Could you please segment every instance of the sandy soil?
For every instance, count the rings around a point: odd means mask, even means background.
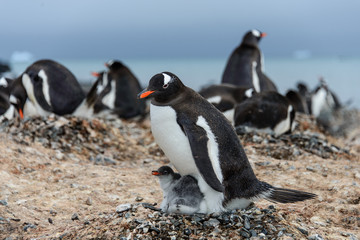
[[[103,154],[116,160],[116,165],[108,164],[97,164],[89,160],[90,153],[76,151],[64,152],[45,147],[39,142],[18,143],[10,133],[0,133],[0,201],[0,233],[1,239],[8,237],[15,239],[44,239],[57,238],[66,232],[75,232],[84,226],[84,221],[94,219],[101,214],[114,212],[118,204],[142,202],[161,203],[162,193],[156,178],[151,175],[151,171],[168,163],[167,159],[153,142],[148,123],[142,124],[124,123],[139,132],[135,137],[128,133],[115,128],[113,131],[116,138],[111,139],[111,145],[120,147],[106,149]],[[312,192],[318,195],[317,199],[293,204],[276,204],[277,212],[289,226],[307,228],[309,236],[319,234],[325,239],[360,239],[360,146],[344,140],[328,137],[329,141],[342,147],[349,147],[349,154],[338,154],[336,158],[322,158],[314,154],[304,152],[293,160],[285,159],[277,159],[260,154],[258,150],[265,146],[261,144],[243,142],[244,146],[258,178],[278,187],[290,188]],[[260,208],[273,204],[263,200],[256,203]],[[77,214],[80,221],[71,219],[77,217],[73,214]]]

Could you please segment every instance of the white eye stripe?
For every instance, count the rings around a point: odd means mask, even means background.
[[[0,86],[7,87],[8,87],[8,84],[5,78],[6,77],[2,77],[0,80]]]
[[[261,34],[258,30],[254,29],[253,31],[252,29],[252,34],[256,37],[260,37],[261,35]]]
[[[167,75],[168,74],[163,73],[164,79],[164,85],[168,84],[171,80],[171,76]]]
[[[17,104],[17,99],[14,95],[10,95],[10,98],[9,99],[10,103]]]

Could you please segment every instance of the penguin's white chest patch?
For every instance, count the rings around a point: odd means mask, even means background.
[[[257,63],[258,62],[253,61],[252,64],[252,80],[254,88],[257,91],[255,92],[260,92],[260,85],[259,78],[256,71]]]
[[[164,152],[174,166],[181,175],[185,175],[190,174],[195,176],[200,175],[198,171],[193,158],[191,148],[188,139],[182,130],[177,122],[177,118],[176,113],[174,109],[168,106],[157,106],[150,103],[150,110],[151,126],[152,132],[157,143]]]
[[[103,97],[102,102],[103,104],[107,106],[111,109],[113,109],[115,108],[116,92],[116,88],[115,84],[116,85],[115,81],[112,81],[111,84],[111,89],[109,93],[105,96]]]

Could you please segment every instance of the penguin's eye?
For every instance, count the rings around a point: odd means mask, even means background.
[[[170,85],[168,84],[164,84],[163,87],[165,89]]]

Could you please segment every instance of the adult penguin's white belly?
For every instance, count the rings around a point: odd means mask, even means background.
[[[191,148],[188,140],[186,136],[180,127],[176,120],[176,112],[172,107],[168,106],[158,106],[151,104],[150,107],[151,129],[156,142],[164,152],[174,166],[181,175],[192,175],[196,176],[200,174],[195,164],[192,154]]]

